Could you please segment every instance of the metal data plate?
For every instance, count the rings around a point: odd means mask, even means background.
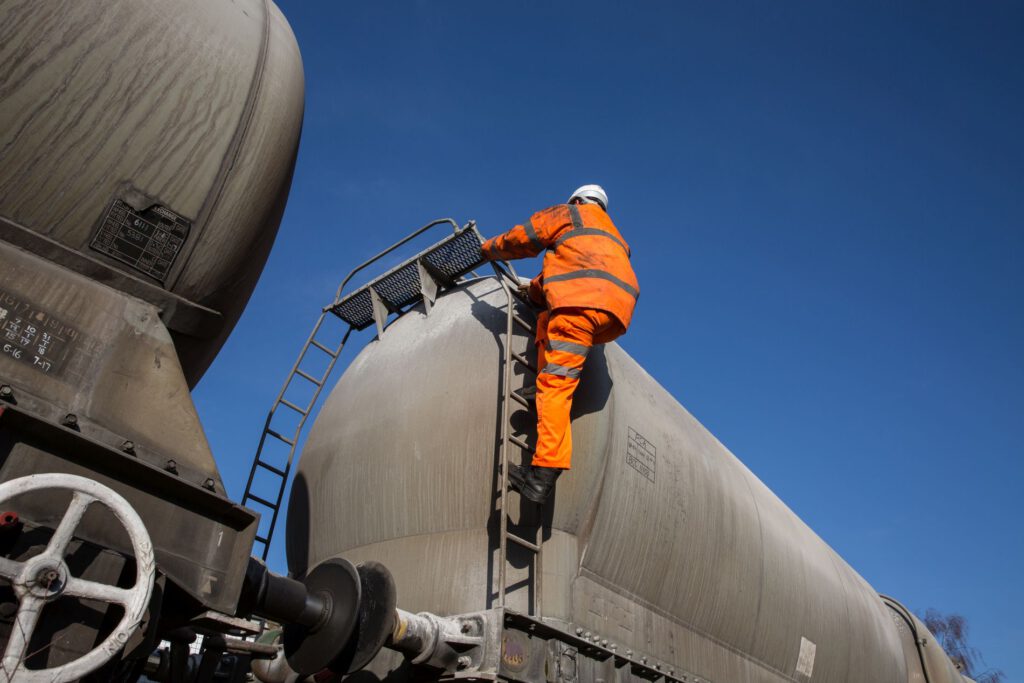
[[[191,228],[190,222],[164,207],[155,205],[141,211],[136,210],[122,200],[114,199],[90,245],[93,250],[103,253],[130,266],[136,270],[163,283],[183,247]]]
[[[475,229],[470,228],[458,232],[434,244],[347,296],[329,309],[356,330],[362,330],[374,323],[373,304],[370,292],[371,287],[391,310],[396,311],[420,300],[422,289],[421,273],[417,263],[422,263],[427,270],[444,285],[451,285],[456,279],[482,264],[485,260],[481,251],[481,237]]]

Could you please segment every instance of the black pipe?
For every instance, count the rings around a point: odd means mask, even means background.
[[[263,563],[255,558],[250,557],[238,603],[237,616],[246,617],[255,615],[283,624],[301,625],[313,632],[323,624],[330,612],[331,606],[329,596],[323,593],[310,593],[303,583],[271,572]]]

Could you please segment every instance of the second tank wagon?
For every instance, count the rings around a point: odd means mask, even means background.
[[[383,562],[394,575],[402,607],[445,615],[483,613],[503,606],[625,657],[626,652],[671,680],[774,683],[785,681],[904,683],[910,679],[894,613],[868,584],[616,343],[591,353],[573,411],[574,467],[558,481],[555,497],[542,509],[512,496],[510,528],[529,538],[530,528],[541,529],[542,561],[534,565],[529,551],[511,543],[504,569],[500,552],[499,458],[503,395],[502,353],[506,344],[528,359],[533,344],[525,332],[507,336],[506,295],[499,279],[483,277],[442,295],[425,316],[422,309],[399,318],[355,358],[330,394],[309,435],[292,490],[286,531],[290,572],[299,576],[331,558]],[[409,674],[392,655],[382,655],[369,667],[381,679],[400,680]],[[530,647],[505,634],[503,667],[529,656]],[[527,440],[535,417],[518,403],[509,418]],[[579,659],[579,681],[604,677],[562,639],[559,646]],[[510,373],[516,391],[533,380],[529,370]]]

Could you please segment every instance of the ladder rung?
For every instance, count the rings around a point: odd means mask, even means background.
[[[321,381],[306,373],[300,369],[296,368],[296,374],[300,376],[319,387],[323,385]]]
[[[530,550],[535,553],[539,552],[539,547],[538,545],[511,533],[506,533],[507,539],[517,544]]]
[[[523,355],[513,351],[510,351],[511,356],[518,362],[525,367],[535,373],[536,373],[536,369],[534,365],[529,362]]]
[[[259,535],[255,536],[254,541],[262,543],[265,545],[269,544],[268,543],[268,539]]]
[[[513,443],[517,445],[521,448],[528,451],[532,448],[522,439],[514,435],[510,435],[509,440]]]
[[[257,460],[256,465],[264,468],[282,477],[286,476],[284,471],[273,466],[261,460]]]
[[[513,320],[532,334],[535,335],[535,328],[529,323],[522,318],[517,314],[513,313]]]
[[[523,397],[519,393],[513,392],[509,394],[512,399],[519,403],[523,406],[527,408],[531,407],[530,401]]]
[[[333,350],[321,344],[314,339],[310,339],[310,344],[318,348],[329,355],[333,358],[337,355]]]
[[[250,493],[246,496],[248,500],[252,500],[267,507],[271,509],[276,509],[278,506],[256,495]]]
[[[281,398],[279,403],[284,405],[301,414],[304,416],[308,414],[307,410],[301,408],[285,399]]]
[[[267,428],[266,433],[270,435],[291,446],[294,446],[294,441],[282,435],[273,429]]]

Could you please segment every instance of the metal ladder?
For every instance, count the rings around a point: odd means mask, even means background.
[[[400,315],[422,302],[428,311],[439,293],[458,284],[463,276],[484,262],[480,247],[482,239],[472,220],[461,228],[451,217],[430,222],[353,269],[341,283],[331,304],[325,306],[275,400],[265,422],[241,502],[243,506],[255,503],[270,512],[270,521],[264,536],[257,532],[255,542],[262,545],[261,558],[267,559],[289,475],[304,426],[332,372],[339,357],[352,332],[363,330],[375,323],[379,337],[383,335],[390,314]],[[354,275],[433,227],[442,224],[452,225],[453,234],[435,243],[349,294],[341,297],[345,287]],[[318,336],[328,313],[337,317],[349,325],[339,342],[331,343]],[[313,387],[312,397],[304,407],[285,398],[286,392],[297,379]],[[326,369],[319,375],[302,369],[312,348],[330,357]],[[298,422],[290,436],[283,434],[275,425],[275,417],[283,410],[298,415]],[[275,492],[272,500],[253,492],[259,470],[266,471]],[[275,441],[288,445],[287,458],[265,454],[267,444]]]
[[[524,439],[512,433],[511,416],[512,401],[516,402],[528,410],[532,408],[530,401],[512,389],[513,364],[517,364],[536,377],[537,369],[525,356],[513,350],[512,338],[517,327],[529,334],[529,344],[533,344],[536,328],[516,311],[516,301],[523,303],[528,310],[532,310],[529,303],[518,291],[519,280],[507,263],[508,271],[494,262],[494,270],[506,295],[507,311],[502,388],[503,394],[499,460],[500,479],[496,505],[499,516],[499,550],[498,605],[506,607],[508,556],[508,543],[513,543],[529,551],[533,559],[529,572],[533,579],[532,594],[529,605],[529,615],[539,617],[541,613],[543,542],[543,524],[532,525],[534,536],[532,540],[512,532],[509,528],[510,519],[507,507],[509,495],[509,451],[515,447],[530,455],[533,449]]]
[[[257,503],[271,512],[270,522],[265,536],[256,533],[255,542],[262,545],[260,557],[265,561],[269,552],[270,544],[299,439],[308,417],[330,375],[339,356],[353,329],[349,327],[339,343],[326,345],[316,338],[328,313],[324,311],[320,315],[314,327],[289,373],[269,412],[262,432],[242,499],[240,504],[251,507],[250,503]],[[277,481],[276,498],[272,501],[253,493],[253,484],[259,467],[265,470]],[[312,396],[305,407],[301,407],[285,398],[285,394],[296,379],[311,384],[314,388]],[[314,347],[318,353],[326,354],[330,359],[324,372],[318,377],[301,369],[309,353]],[[299,414],[298,422],[290,436],[283,435],[275,426],[275,417],[281,409]],[[288,445],[288,454],[286,459],[268,457],[264,452],[268,437]]]

